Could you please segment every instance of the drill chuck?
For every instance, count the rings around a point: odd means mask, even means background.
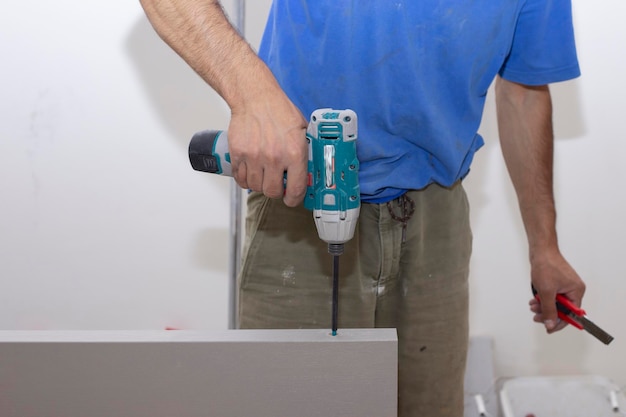
[[[328,251],[330,255],[337,256],[342,255],[344,251],[344,244],[342,243],[336,244],[338,243],[329,243],[328,246]]]

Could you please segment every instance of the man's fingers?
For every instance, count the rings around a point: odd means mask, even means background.
[[[233,177],[238,185],[243,189],[247,189],[249,188],[247,180],[247,167],[245,163],[246,162],[242,162],[235,165],[235,164],[232,165],[232,169]]]
[[[286,172],[286,187],[283,199],[286,206],[293,207],[299,205],[303,200],[305,196],[308,182],[308,148],[304,130],[301,130],[294,140],[299,142],[292,150]]]
[[[568,325],[568,323],[560,319],[557,319],[557,324],[554,329],[553,332],[559,331],[564,328]]]
[[[533,317],[533,321],[537,323],[541,323],[545,326],[548,333],[552,333],[560,330],[567,326],[567,323],[559,318],[557,312],[557,317],[553,325],[549,327],[546,323],[546,319],[543,314],[542,305],[535,297],[529,301],[530,312],[534,313]]]
[[[556,306],[556,293],[552,291],[539,291],[540,314],[543,323],[548,333],[551,333],[558,330],[559,323],[558,314]]]
[[[284,172],[281,170],[272,169],[270,170],[265,170],[264,173],[262,191],[265,196],[275,199],[280,198],[284,195]]]
[[[543,323],[547,331],[551,332],[555,331],[558,323],[558,316],[556,308],[554,303],[547,303],[547,306],[545,302],[542,306],[542,315]]]
[[[529,302],[530,311],[536,314],[540,314],[541,312],[541,306],[539,302],[536,298],[532,298]]]
[[[303,169],[297,166],[287,172],[273,168],[259,171],[251,169],[244,161],[233,167],[233,176],[238,185],[245,189],[261,192],[266,196],[270,198],[282,198],[287,206],[294,207],[303,201],[307,185],[307,175],[306,164]]]
[[[290,207],[295,207],[303,201],[306,191],[308,174],[306,169],[306,165],[297,165],[290,168],[287,172],[286,188],[284,194],[283,200],[285,204]]]

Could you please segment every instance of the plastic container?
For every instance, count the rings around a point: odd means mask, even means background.
[[[522,377],[509,380],[504,383],[500,391],[500,395],[503,417],[615,417],[626,416],[626,400],[619,387],[606,378],[598,376],[568,376],[566,377]]]

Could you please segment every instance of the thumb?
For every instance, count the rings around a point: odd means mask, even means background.
[[[542,320],[547,331],[549,332],[554,331],[558,323],[558,314],[556,304],[556,292],[553,290],[542,289],[538,291],[533,287],[533,292],[535,296],[539,301],[541,306],[541,312]]]

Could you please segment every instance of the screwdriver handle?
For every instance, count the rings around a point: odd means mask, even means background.
[[[568,307],[564,305],[562,301],[557,301],[556,304],[557,309],[559,318],[560,318],[568,323],[581,330],[584,329],[583,325],[578,321],[571,316],[575,315],[582,318],[585,314],[580,315],[576,313]],[[556,299],[559,300],[559,297],[566,300],[568,305],[573,306],[573,304],[563,296],[559,294]],[[575,307],[577,311],[581,311],[584,313],[584,310],[579,309]]]
[[[566,297],[562,294],[557,294],[556,299],[556,305],[558,312],[558,317],[562,320],[568,323],[581,330],[584,328],[582,324],[573,317],[574,316],[582,317],[586,315],[586,312],[582,309],[576,306]],[[538,293],[532,285],[532,290],[533,294],[537,300],[541,302]]]
[[[580,308],[573,304],[574,303],[562,294],[557,294],[556,299],[558,304],[559,303],[563,305],[563,306],[574,314],[578,316],[582,317],[586,315],[586,311],[581,308]]]

